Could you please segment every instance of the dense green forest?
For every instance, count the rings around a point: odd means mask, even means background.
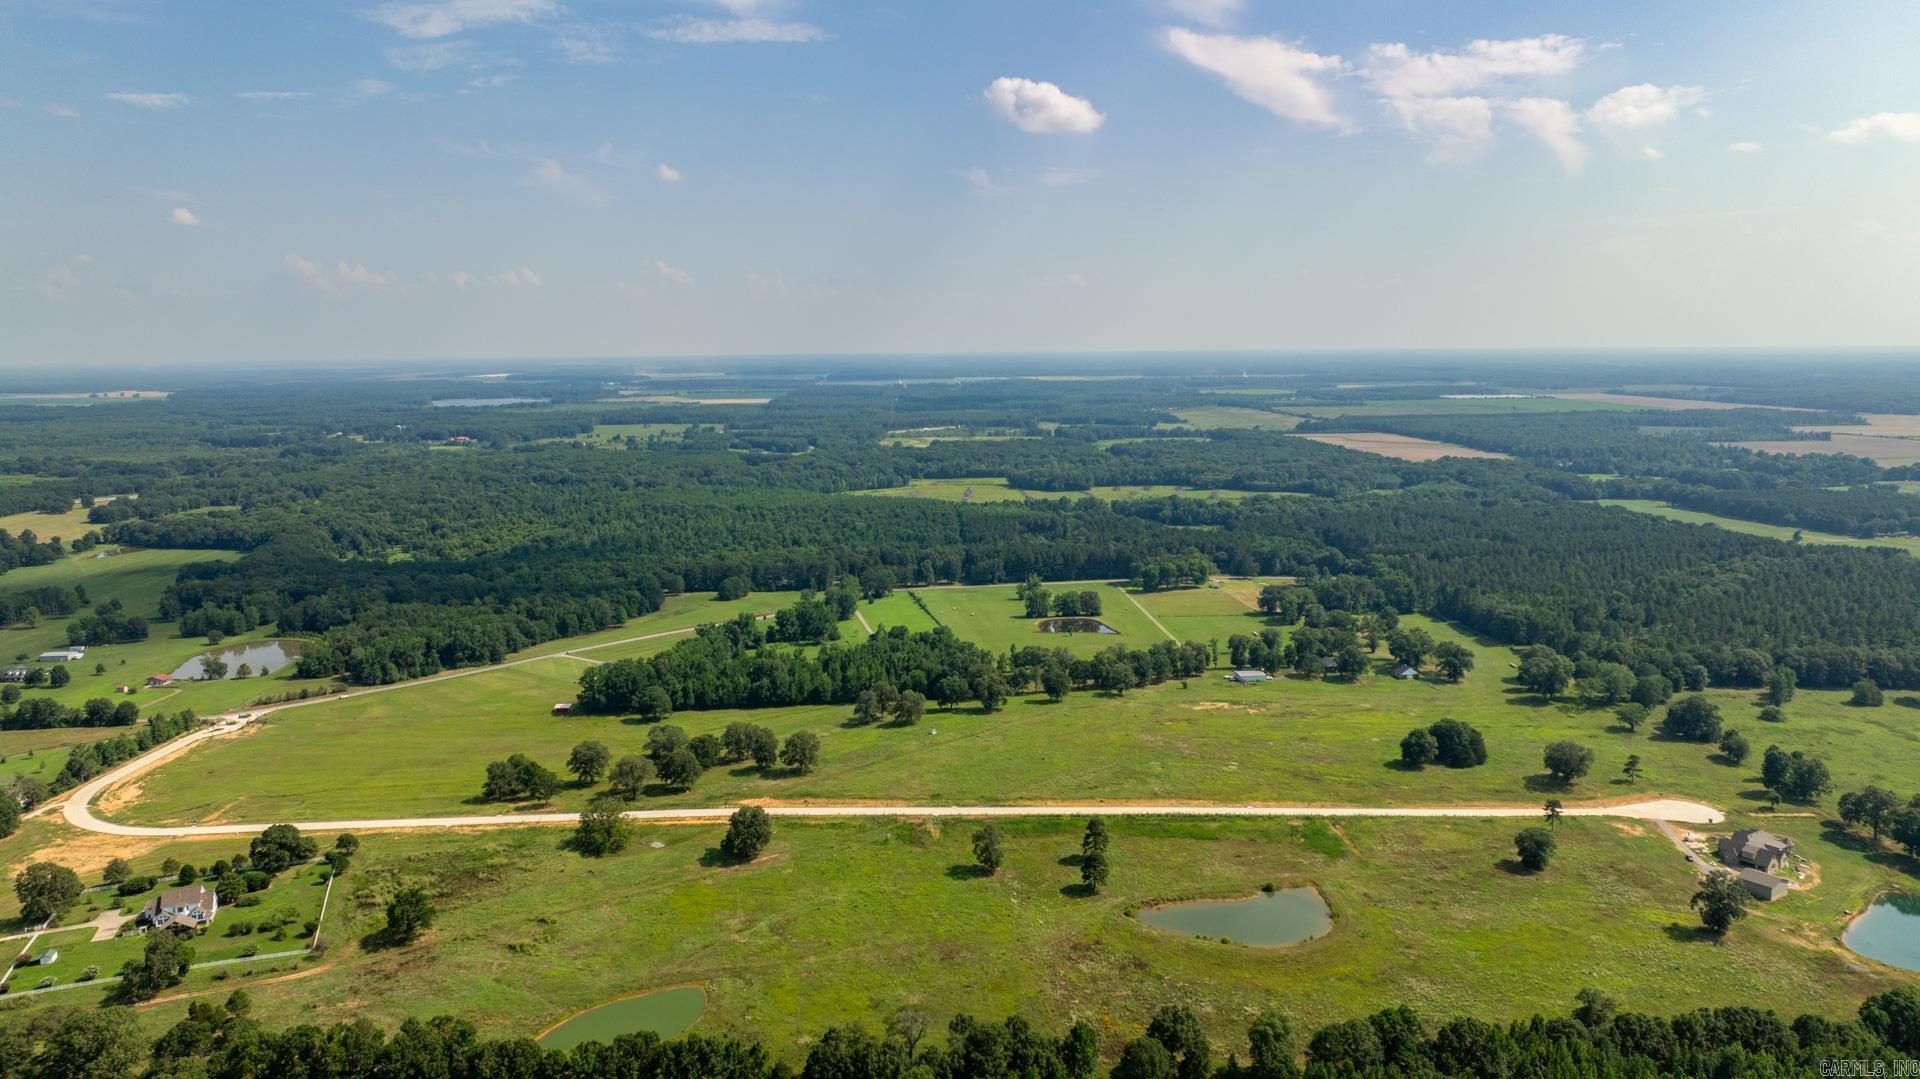
[[[305,673],[381,683],[498,659],[536,642],[603,628],[658,608],[664,596],[743,579],[751,589],[826,589],[847,575],[894,585],[1131,577],[1139,566],[1197,554],[1224,573],[1365,579],[1378,606],[1450,617],[1502,640],[1669,672],[1703,667],[1715,684],[1745,685],[1782,663],[1806,685],[1920,687],[1920,565],[1901,552],[1802,547],[1584,505],[1605,495],[1652,497],[1726,516],[1865,536],[1907,533],[1920,498],[1876,483],[1893,475],[1858,457],[1768,455],[1716,444],[1729,438],[1789,437],[1788,421],[1849,420],[1877,405],[1867,364],[1844,380],[1860,392],[1821,398],[1822,414],[1761,409],[1480,411],[1448,394],[1569,385],[1569,372],[1447,356],[1397,382],[1355,385],[1346,361],[1308,357],[1267,374],[1239,369],[1065,381],[939,379],[939,362],[907,363],[878,378],[859,362],[807,378],[743,364],[723,398],[767,403],[690,404],[716,383],[623,377],[601,368],[558,369],[480,384],[450,376],[188,381],[170,399],[76,408],[0,407],[0,511],[82,507],[94,532],[63,544],[0,540],[0,568],[45,563],[94,542],[241,552],[239,560],[190,564],[164,593],[154,626],[105,609],[86,612],[86,641],[138,639],[139,633],[232,634],[262,626],[317,639],[302,662]],[[1516,460],[1402,461],[1231,423],[1271,413],[1309,430],[1394,432],[1511,454]],[[996,477],[1028,493],[1019,501],[975,503],[849,496],[930,479]],[[1240,501],[1176,496],[1100,501],[1084,491],[1125,486],[1254,492]],[[42,589],[12,589],[0,573],[0,614],[58,601]],[[1694,383],[1738,386],[1743,368],[1699,360]],[[495,393],[531,402],[485,409],[432,403]],[[645,424],[642,433],[599,439],[597,427]],[[1625,367],[1595,369],[1631,391]],[[1197,428],[1181,411],[1228,425]]]

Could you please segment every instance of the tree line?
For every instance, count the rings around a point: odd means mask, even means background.
[[[1701,1008],[1668,1017],[1628,1011],[1599,991],[1583,989],[1570,1013],[1500,1023],[1463,1015],[1436,1022],[1403,1005],[1310,1029],[1275,1008],[1262,1011],[1229,1044],[1216,1043],[1191,1007],[1174,1003],[1155,1010],[1141,1032],[1116,1047],[1083,1018],[1056,1036],[1017,1015],[995,1023],[957,1014],[937,1032],[931,1016],[913,1007],[895,1012],[879,1034],[857,1023],[830,1027],[811,1040],[798,1079],[1090,1079],[1103,1073],[1115,1079],[1372,1079],[1411,1075],[1481,1079],[1511,1076],[1759,1076],[1817,1074],[1833,1061],[1891,1061],[1920,1055],[1920,994],[1905,987],[1868,997],[1847,1020],[1804,1014],[1792,1020],[1752,1007]],[[240,989],[222,1000],[193,1000],[180,1020],[150,1040],[127,1009],[43,1008],[16,1014],[0,1026],[0,1079],[46,1076],[199,1075],[212,1079],[305,1079],[429,1075],[447,1079],[628,1077],[632,1079],[773,1079],[797,1074],[758,1043],[727,1035],[689,1034],[669,1041],[643,1032],[565,1049],[545,1049],[530,1038],[488,1038],[468,1021],[446,1016],[407,1019],[389,1033],[365,1019],[271,1029],[253,1016],[249,994]]]

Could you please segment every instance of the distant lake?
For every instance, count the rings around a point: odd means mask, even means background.
[[[1908,970],[1920,971],[1920,896],[1891,893],[1881,897],[1849,927],[1843,939],[1845,946],[1855,952],[1886,964]]]
[[[1138,911],[1137,920],[1155,928],[1185,935],[1218,939],[1224,937],[1235,943],[1265,946],[1290,945],[1311,939],[1331,929],[1331,914],[1323,898],[1314,887],[1301,887],[1260,894],[1241,900],[1185,902]]]
[[[489,398],[462,398],[440,399],[431,401],[432,407],[494,407],[523,404],[548,403],[550,398],[508,397],[493,397]]]
[[[566,1049],[588,1041],[610,1042],[623,1034],[650,1031],[664,1038],[670,1038],[685,1031],[700,1017],[706,1004],[704,991],[697,987],[679,987],[615,1000],[579,1013],[538,1037],[539,1044],[548,1049]]]
[[[258,676],[263,670],[277,671],[298,660],[302,650],[302,642],[296,639],[263,641],[217,649],[193,657],[171,672],[171,677],[177,680],[195,680],[203,677],[204,661],[210,657],[216,657],[227,663],[227,679],[236,677],[240,665],[247,664],[251,669],[251,674]]]

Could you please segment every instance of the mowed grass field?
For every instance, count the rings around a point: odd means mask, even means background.
[[[1296,416],[1248,407],[1228,405],[1207,405],[1172,410],[1180,422],[1160,426],[1202,429],[1234,428],[1288,430],[1302,421]]]
[[[30,531],[42,541],[54,538],[71,541],[98,527],[90,524],[87,519],[89,510],[76,505],[64,513],[24,512],[0,516],[0,530],[16,536],[22,532]]]
[[[1893,536],[1868,539],[1737,519],[1675,507],[1655,500],[1633,499],[1602,499],[1600,504],[1663,517],[1690,524],[1710,525],[1748,534],[1790,542],[1798,531],[1802,542],[1867,547],[1890,547],[1920,555],[1920,537]]]
[[[762,1039],[777,1057],[797,1064],[824,1026],[855,1021],[873,1030],[902,1005],[928,1010],[937,1034],[957,1012],[995,1019],[1015,1012],[1054,1032],[1081,1018],[1096,1026],[1109,1061],[1162,1003],[1193,1006],[1223,1053],[1240,1052],[1247,1019],[1271,1005],[1312,1026],[1404,1002],[1435,1022],[1460,1013],[1496,1020],[1568,1012],[1576,989],[1594,985],[1636,1010],[1665,1014],[1726,1003],[1845,1016],[1863,996],[1912,980],[1836,948],[1842,914],[1884,883],[1889,872],[1858,858],[1832,866],[1821,888],[1756,911],[1719,945],[1698,936],[1687,903],[1694,881],[1672,846],[1650,828],[1597,821],[1563,821],[1553,866],[1536,876],[1509,867],[1515,821],[1222,821],[1110,819],[1112,878],[1105,892],[1085,897],[1076,886],[1080,820],[1000,821],[1007,860],[997,877],[971,871],[970,822],[777,822],[771,846],[747,866],[715,860],[720,826],[644,826],[622,854],[587,860],[562,849],[566,829],[537,828],[464,834],[368,834],[327,915],[328,956],[289,979],[285,965],[192,972],[183,988],[136,1013],[151,1031],[179,1020],[192,993],[248,988],[257,1017],[272,1026],[369,1018],[384,1025],[443,1011],[474,1020],[487,1035],[532,1035],[565,1016],[614,996],[691,983],[706,989],[710,1005],[694,1031]],[[1330,934],[1293,948],[1255,948],[1164,933],[1141,925],[1128,911],[1171,900],[1246,896],[1265,883],[1317,886],[1335,916]],[[440,910],[434,927],[412,946],[371,952],[361,945],[397,887],[424,886]],[[168,855],[197,863],[230,854],[231,841],[174,843],[141,856],[137,868]],[[74,990],[25,1005],[87,1004],[94,990]]]
[[[1761,804],[1758,753],[1771,743],[1822,755],[1845,787],[1876,781],[1903,790],[1912,785],[1898,766],[1920,752],[1920,722],[1899,702],[1879,709],[1852,709],[1839,691],[1802,690],[1779,726],[1759,722],[1754,692],[1712,691],[1729,723],[1748,734],[1756,756],[1741,768],[1722,763],[1711,747],[1625,733],[1608,710],[1540,700],[1511,684],[1513,650],[1468,638],[1452,627],[1412,616],[1403,621],[1473,648],[1477,667],[1463,684],[1388,679],[1385,653],[1375,657],[1376,673],[1352,684],[1287,677],[1258,686],[1233,686],[1216,674],[1112,696],[1082,691],[1057,704],[1029,694],[996,713],[932,710],[918,727],[849,727],[846,705],[678,713],[671,721],[697,736],[739,719],[768,726],[781,736],[808,729],[823,739],[822,764],[809,776],[736,764],[713,768],[688,792],[655,789],[638,807],[731,803],[743,799],[963,804],[1073,800],[1385,805],[1535,803],[1550,795],[1573,801],[1683,795],[1734,809]],[[239,736],[196,748],[103,800],[102,811],[131,823],[348,819],[511,812],[512,805],[477,800],[485,763],[521,751],[559,771],[573,744],[599,739],[617,755],[640,751],[647,728],[619,717],[551,716],[552,703],[571,700],[584,660],[555,656],[509,668],[283,710]],[[1007,587],[924,589],[917,592],[942,623],[996,653],[1013,644],[1056,642],[1085,654],[1115,642],[1139,648],[1164,638],[1117,587],[1093,584],[1106,597],[1106,617],[1125,633],[1051,638],[1032,632]],[[1397,766],[1398,740],[1410,729],[1450,717],[1472,722],[1485,733],[1493,760],[1479,769],[1404,771]],[[1203,641],[1261,627],[1259,617],[1233,613],[1234,594],[1225,587],[1140,597],[1176,635]],[[1597,752],[1592,774],[1564,791],[1547,785],[1540,758],[1546,744],[1566,737],[1588,744]],[[918,625],[911,597],[901,593],[860,610],[875,624]],[[1646,775],[1631,787],[1619,774],[1628,754],[1640,755]],[[568,787],[552,805],[580,807],[596,789]],[[1257,582],[1227,582],[1245,593]]]

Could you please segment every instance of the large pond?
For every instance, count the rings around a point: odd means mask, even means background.
[[[512,397],[491,397],[487,398],[460,398],[438,399],[431,401],[432,407],[494,407],[523,404],[547,403],[550,398]]]
[[[565,1049],[590,1041],[609,1042],[623,1034],[650,1031],[664,1038],[675,1036],[690,1028],[705,1010],[705,994],[700,987],[680,987],[615,1000],[582,1012],[552,1028],[538,1038],[539,1045],[549,1049]]]
[[[238,678],[241,664],[249,666],[249,676],[257,676],[264,672],[278,671],[299,659],[302,649],[302,641],[287,639],[263,641],[217,649],[191,658],[170,673],[175,680],[198,680],[206,674],[205,661],[216,657],[227,665],[223,678]]]
[[[1173,904],[1140,911],[1136,917],[1149,926],[1171,932],[1260,946],[1290,945],[1311,939],[1331,930],[1331,914],[1322,896],[1312,886],[1265,892],[1246,899],[1222,901],[1198,901]]]
[[[1115,634],[1119,632],[1098,619],[1082,617],[1045,618],[1038,623],[1038,630],[1044,633],[1081,633]]]
[[[1881,897],[1861,916],[1852,923],[1843,938],[1846,946],[1855,952],[1889,965],[1920,972],[1920,896],[1905,894],[1889,894]]]

